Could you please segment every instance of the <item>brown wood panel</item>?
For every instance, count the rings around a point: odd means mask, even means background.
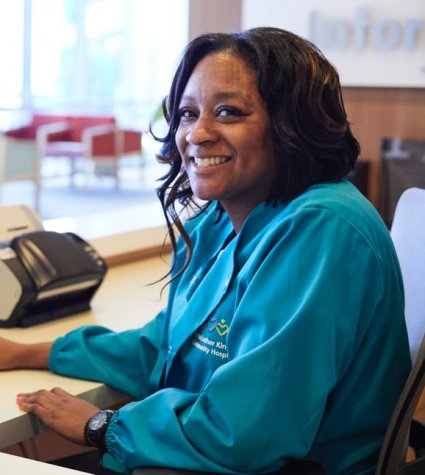
[[[199,0],[189,0],[189,39],[192,39],[203,33],[216,32],[227,32],[238,31],[241,29],[242,7],[242,0],[215,0],[210,2]]]
[[[360,142],[362,150],[361,158],[369,160],[371,164],[369,194],[371,200],[378,208],[379,202],[379,163],[381,139],[385,137],[399,137],[413,139],[425,139],[425,89],[383,88],[351,88],[343,88],[343,95],[347,113],[355,134]]]
[[[167,242],[162,245],[158,246],[153,246],[149,248],[142,249],[134,251],[131,251],[110,256],[105,258],[105,260],[109,268],[110,267],[117,266],[136,261],[152,257],[158,257],[156,256],[167,257],[172,252],[172,248],[171,243]]]

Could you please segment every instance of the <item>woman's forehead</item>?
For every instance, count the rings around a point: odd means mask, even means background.
[[[257,89],[256,78],[255,72],[249,64],[241,57],[229,52],[218,52],[206,56],[199,61],[189,77],[185,87],[183,95],[188,94],[192,95],[201,88],[210,91],[217,88],[219,94],[223,96],[228,96],[236,94],[246,90],[250,92]]]

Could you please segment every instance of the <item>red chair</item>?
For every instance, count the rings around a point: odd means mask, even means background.
[[[65,116],[38,114],[34,114],[30,123],[21,127],[5,131],[0,140],[0,188],[3,182],[24,180],[33,181],[35,186],[34,208],[38,211],[39,207],[41,185],[40,171],[41,165],[41,157],[37,151],[36,142],[36,138],[39,127],[55,123],[59,126],[63,126],[66,120]]]
[[[142,132],[132,130],[123,130],[118,127],[114,116],[69,116],[65,122],[53,124],[48,124],[39,128],[37,134],[37,146],[41,156],[50,157],[65,157],[71,160],[72,178],[76,172],[76,163],[78,159],[82,159],[83,171],[85,178],[85,185],[89,185],[89,178],[94,174],[106,174],[114,176],[118,188],[119,186],[119,160],[132,154],[138,156],[140,165],[143,165],[142,156]]]
[[[20,127],[5,131],[4,135],[8,138],[13,139],[22,140],[35,141],[37,132],[40,126],[56,123],[65,123],[68,119],[68,117],[64,115],[54,115],[34,113],[30,123],[26,125]]]

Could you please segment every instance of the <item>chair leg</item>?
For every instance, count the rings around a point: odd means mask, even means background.
[[[75,177],[77,170],[77,158],[75,157],[71,157],[69,158],[70,170],[70,186],[74,186],[75,184]]]
[[[121,187],[119,169],[119,160],[118,158],[114,160],[114,165],[113,163],[114,168],[115,186],[116,190],[119,191]]]
[[[40,211],[41,191],[41,185],[39,180],[38,178],[35,182],[35,188],[34,207],[35,210],[38,214]]]
[[[90,188],[90,182],[91,176],[93,173],[93,165],[94,167],[92,160],[88,159],[89,158],[84,158],[83,161],[83,173],[84,179],[83,188],[87,190]]]

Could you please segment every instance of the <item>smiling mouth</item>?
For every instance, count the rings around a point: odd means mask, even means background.
[[[213,157],[205,157],[207,158],[192,157],[193,162],[194,162],[197,167],[208,167],[225,163],[231,160],[231,157],[217,156]]]

